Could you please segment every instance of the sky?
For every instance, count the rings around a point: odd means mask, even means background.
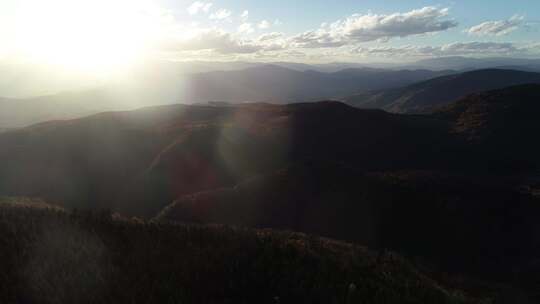
[[[337,62],[403,62],[426,58],[451,56],[540,58],[540,0],[460,0],[450,1],[402,0],[297,0],[293,1],[199,0],[1,0],[0,5],[0,60],[7,62],[25,62],[56,65],[80,69],[114,69],[144,59],[172,60],[243,61],[290,61],[312,63]]]

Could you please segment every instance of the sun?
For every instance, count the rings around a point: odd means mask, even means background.
[[[153,42],[160,34],[160,30],[163,22],[164,14],[146,1],[98,0],[63,0],[37,1],[23,0],[17,11],[21,13],[17,18],[17,45],[19,53],[29,60],[40,63],[55,65],[62,68],[91,72],[109,72],[128,67],[144,57],[150,50]]]

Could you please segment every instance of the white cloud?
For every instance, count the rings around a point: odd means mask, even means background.
[[[226,9],[219,9],[219,10],[215,12],[210,15],[210,19],[217,20],[227,20],[231,17],[232,13],[230,10]]]
[[[271,23],[269,21],[265,20],[261,21],[258,25],[258,28],[261,29],[267,29],[271,27]]]
[[[210,9],[213,5],[213,3],[207,2],[196,1],[190,5],[187,10],[190,15],[196,15],[199,13],[208,13]]]
[[[511,18],[507,20],[495,21],[488,21],[472,27],[465,32],[469,33],[471,35],[485,36],[489,35],[494,36],[501,36],[506,35],[516,30],[524,22],[524,17],[516,15]]]
[[[306,59],[307,55],[306,53],[295,50],[285,50],[287,51],[278,52],[262,53],[258,53],[256,54],[256,58],[270,59],[274,60],[278,59],[280,60],[303,59],[301,60]]]
[[[233,34],[217,28],[198,30],[189,37],[170,41],[163,46],[162,50],[168,52],[212,51],[215,54],[229,55],[254,54],[272,53],[277,52],[288,51],[288,46],[284,39],[277,39],[282,35],[275,33],[266,35],[272,35],[275,39],[243,39],[238,35]]]
[[[263,51],[268,52],[283,51],[287,49],[287,45],[279,43],[274,43],[265,45],[264,44]]]
[[[244,10],[240,16],[241,20],[244,22],[246,22],[249,18],[249,12],[248,10]]]
[[[291,38],[291,43],[297,47],[302,48],[317,48],[336,47],[340,47],[345,45],[349,42],[341,36],[335,36],[331,33],[324,30],[317,30],[315,31],[310,31],[299,34]]]
[[[528,50],[538,52],[540,53],[540,43],[533,43],[527,46],[527,48]]]
[[[167,51],[188,51],[211,50],[221,54],[245,54],[254,53],[263,50],[264,46],[249,40],[243,40],[229,33],[219,29],[208,29],[206,30],[200,30],[189,38],[180,40],[173,43],[169,43],[163,48]]]
[[[250,23],[244,22],[246,23],[243,23],[239,26],[237,31],[240,33],[245,34],[250,34],[254,32],[256,30],[252,27],[254,26]]]
[[[456,43],[448,44],[442,47],[440,51],[447,54],[452,55],[459,55],[482,54],[510,54],[518,51],[518,48],[511,43],[484,42],[474,42],[462,43]]]
[[[430,57],[453,56],[460,56],[475,55],[488,56],[499,55],[503,56],[508,55],[515,55],[523,52],[526,50],[511,43],[485,42],[469,42],[465,43],[459,42],[438,46],[415,46],[409,45],[398,47],[371,47],[367,48],[361,47],[354,49],[352,53],[367,57],[369,56],[376,57],[385,57],[389,58],[394,57]]]
[[[258,39],[260,41],[269,41],[278,39],[283,37],[284,35],[283,33],[275,32],[271,32],[273,33],[269,33],[261,35]]]
[[[290,57],[303,57],[308,56],[304,53],[296,50],[285,51],[284,55]]]
[[[349,17],[344,20],[340,20],[315,30],[302,33],[292,38],[291,42],[298,47],[308,48],[337,47],[347,45],[353,45],[358,43],[379,40],[386,41],[392,38],[409,36],[444,31],[457,26],[457,22],[447,18],[449,10],[447,8],[441,9],[434,7],[425,7],[423,8],[403,13],[396,13],[388,15],[379,15],[370,13],[365,15],[356,14]]]
[[[273,24],[275,25],[273,26],[278,26],[283,25],[283,22],[281,20],[277,19],[275,19]]]

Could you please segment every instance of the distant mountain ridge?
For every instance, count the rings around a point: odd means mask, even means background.
[[[108,86],[86,91],[67,92],[54,95],[24,99],[0,99],[0,128],[10,128],[27,126],[35,123],[52,120],[72,119],[106,111],[130,110],[141,107],[161,104],[223,102],[239,103],[244,102],[261,102],[282,103],[323,100],[329,98],[352,94],[359,91],[395,87],[451,73],[451,71],[434,72],[426,70],[407,70],[397,71],[377,69],[348,69],[331,73],[323,73],[312,70],[298,71],[275,65],[262,65],[245,69],[214,72],[199,73],[162,79],[158,77],[149,81],[142,79],[138,85],[132,87]],[[175,74],[170,69],[167,73]]]
[[[263,102],[284,103],[319,100],[341,96],[349,92],[358,92],[366,90],[383,89],[400,86],[451,73],[451,71],[434,72],[427,70],[407,70],[397,71],[365,68],[347,69],[331,73],[324,73],[312,70],[302,72],[275,65],[264,65],[237,71],[212,72],[192,75],[187,84],[186,94],[182,95],[181,100],[188,102],[222,101],[235,102]]]
[[[486,69],[439,77],[400,88],[395,89],[375,91],[351,96],[344,99],[348,104],[361,108],[368,108],[383,109],[390,112],[399,113],[423,113],[428,112],[438,107],[448,104],[457,99],[472,93],[476,93],[488,90],[499,89],[515,85],[534,83],[540,83],[540,73],[498,69]]]
[[[331,73],[350,68],[372,68],[396,70],[411,70],[424,69],[436,71],[448,70],[467,71],[478,69],[510,67],[514,69],[540,72],[540,60],[536,59],[512,58],[482,58],[460,57],[442,57],[438,58],[424,59],[414,62],[397,63],[393,62],[337,62],[323,63],[281,62],[213,61],[146,61],[131,68],[127,79],[114,77],[110,78],[106,75],[86,75],[49,66],[39,66],[20,63],[16,64],[0,63],[0,97],[27,98],[45,95],[53,95],[67,91],[80,91],[90,89],[120,81],[121,82],[135,78],[141,79],[144,83],[153,82],[156,77],[160,81],[169,82],[193,74],[220,71],[232,71],[263,66],[269,64],[283,67],[302,72],[310,70],[327,73]]]
[[[79,118],[101,112],[109,111],[132,110],[145,104],[150,106],[150,99],[136,94],[117,94],[107,88],[72,92],[66,92],[52,95],[23,99],[0,99],[0,128],[15,128],[27,126],[37,123],[53,120],[62,120]]]
[[[497,68],[507,66],[514,66],[517,70],[534,68],[538,72],[540,72],[540,59],[514,58],[495,57],[489,58],[479,58],[456,56],[448,56],[450,57],[445,57],[425,59],[409,64],[399,65],[399,67],[417,69],[426,68],[434,70],[445,70],[450,69],[454,70],[467,71],[483,69]]]

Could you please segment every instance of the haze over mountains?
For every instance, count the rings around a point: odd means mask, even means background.
[[[45,96],[23,99],[6,98],[0,99],[0,128],[7,129],[27,126],[41,122],[72,119],[107,111],[130,110],[146,106],[155,105],[167,102],[161,102],[158,96],[162,96],[166,100],[165,94],[155,94],[150,90],[143,92],[139,89],[127,90],[121,90],[105,87],[98,89],[66,92]]]
[[[298,102],[343,96],[370,89],[381,89],[405,85],[450,73],[449,71],[433,72],[428,70],[398,71],[375,69],[349,69],[331,73],[316,72],[311,70],[302,72],[274,65],[262,65],[241,70],[233,71],[210,72],[186,75],[159,70],[158,75],[148,80],[143,75],[133,83],[104,86],[95,89],[61,93],[54,95],[25,99],[0,99],[0,127],[5,128],[19,127],[49,120],[70,119],[105,111],[116,110],[127,110],[159,104],[188,103],[205,103],[213,101],[238,103],[245,102],[264,102],[279,103]]]
[[[196,102],[215,101],[238,102],[261,102],[284,103],[318,100],[340,96],[349,92],[357,92],[377,88],[384,89],[403,85],[450,73],[449,71],[439,72],[434,72],[427,70],[419,70],[411,71],[407,70],[397,71],[374,69],[348,69],[330,73],[324,73],[310,70],[301,72],[274,65],[265,65],[238,71],[214,72],[195,75],[191,78],[186,86],[188,90],[185,95],[181,93],[182,99]]]
[[[462,71],[467,71],[480,69],[501,68],[511,68],[518,70],[540,72],[540,59],[509,58],[502,57],[498,58],[475,58],[454,56],[456,57],[445,57],[425,59],[411,64],[405,64],[405,67],[420,69],[424,68],[436,70],[446,70],[448,69]]]
[[[456,83],[458,90],[453,90],[450,83],[451,78],[436,78],[478,68],[505,67],[512,70],[534,71],[540,66],[536,60],[504,58],[478,59],[460,57],[450,57],[418,61],[412,64],[390,65],[341,63],[312,65],[286,62],[279,62],[270,64],[242,62],[204,62],[148,63],[133,70],[129,79],[91,79],[81,80],[83,76],[70,76],[67,71],[59,78],[54,72],[43,67],[41,79],[27,69],[18,69],[12,65],[4,67],[0,76],[0,128],[15,128],[49,120],[70,119],[110,110],[128,110],[160,104],[222,102],[259,102],[282,103],[312,101],[327,99],[344,99],[352,105],[368,108],[378,108],[398,112],[410,112],[419,111],[428,103],[445,103],[468,93],[504,87],[502,75],[477,75],[468,86],[468,90]],[[13,90],[12,83],[17,83],[21,92],[25,92],[27,96],[33,92],[40,96],[19,98],[8,97],[20,95]],[[523,76],[507,85],[536,82],[532,75]],[[437,96],[437,90],[451,90],[443,96]],[[86,83],[74,86],[69,83]],[[59,91],[54,95],[45,92]],[[435,96],[429,94],[430,87]],[[482,86],[475,86],[484,80]],[[33,77],[25,77],[29,72]],[[517,74],[505,77],[514,78]]]

